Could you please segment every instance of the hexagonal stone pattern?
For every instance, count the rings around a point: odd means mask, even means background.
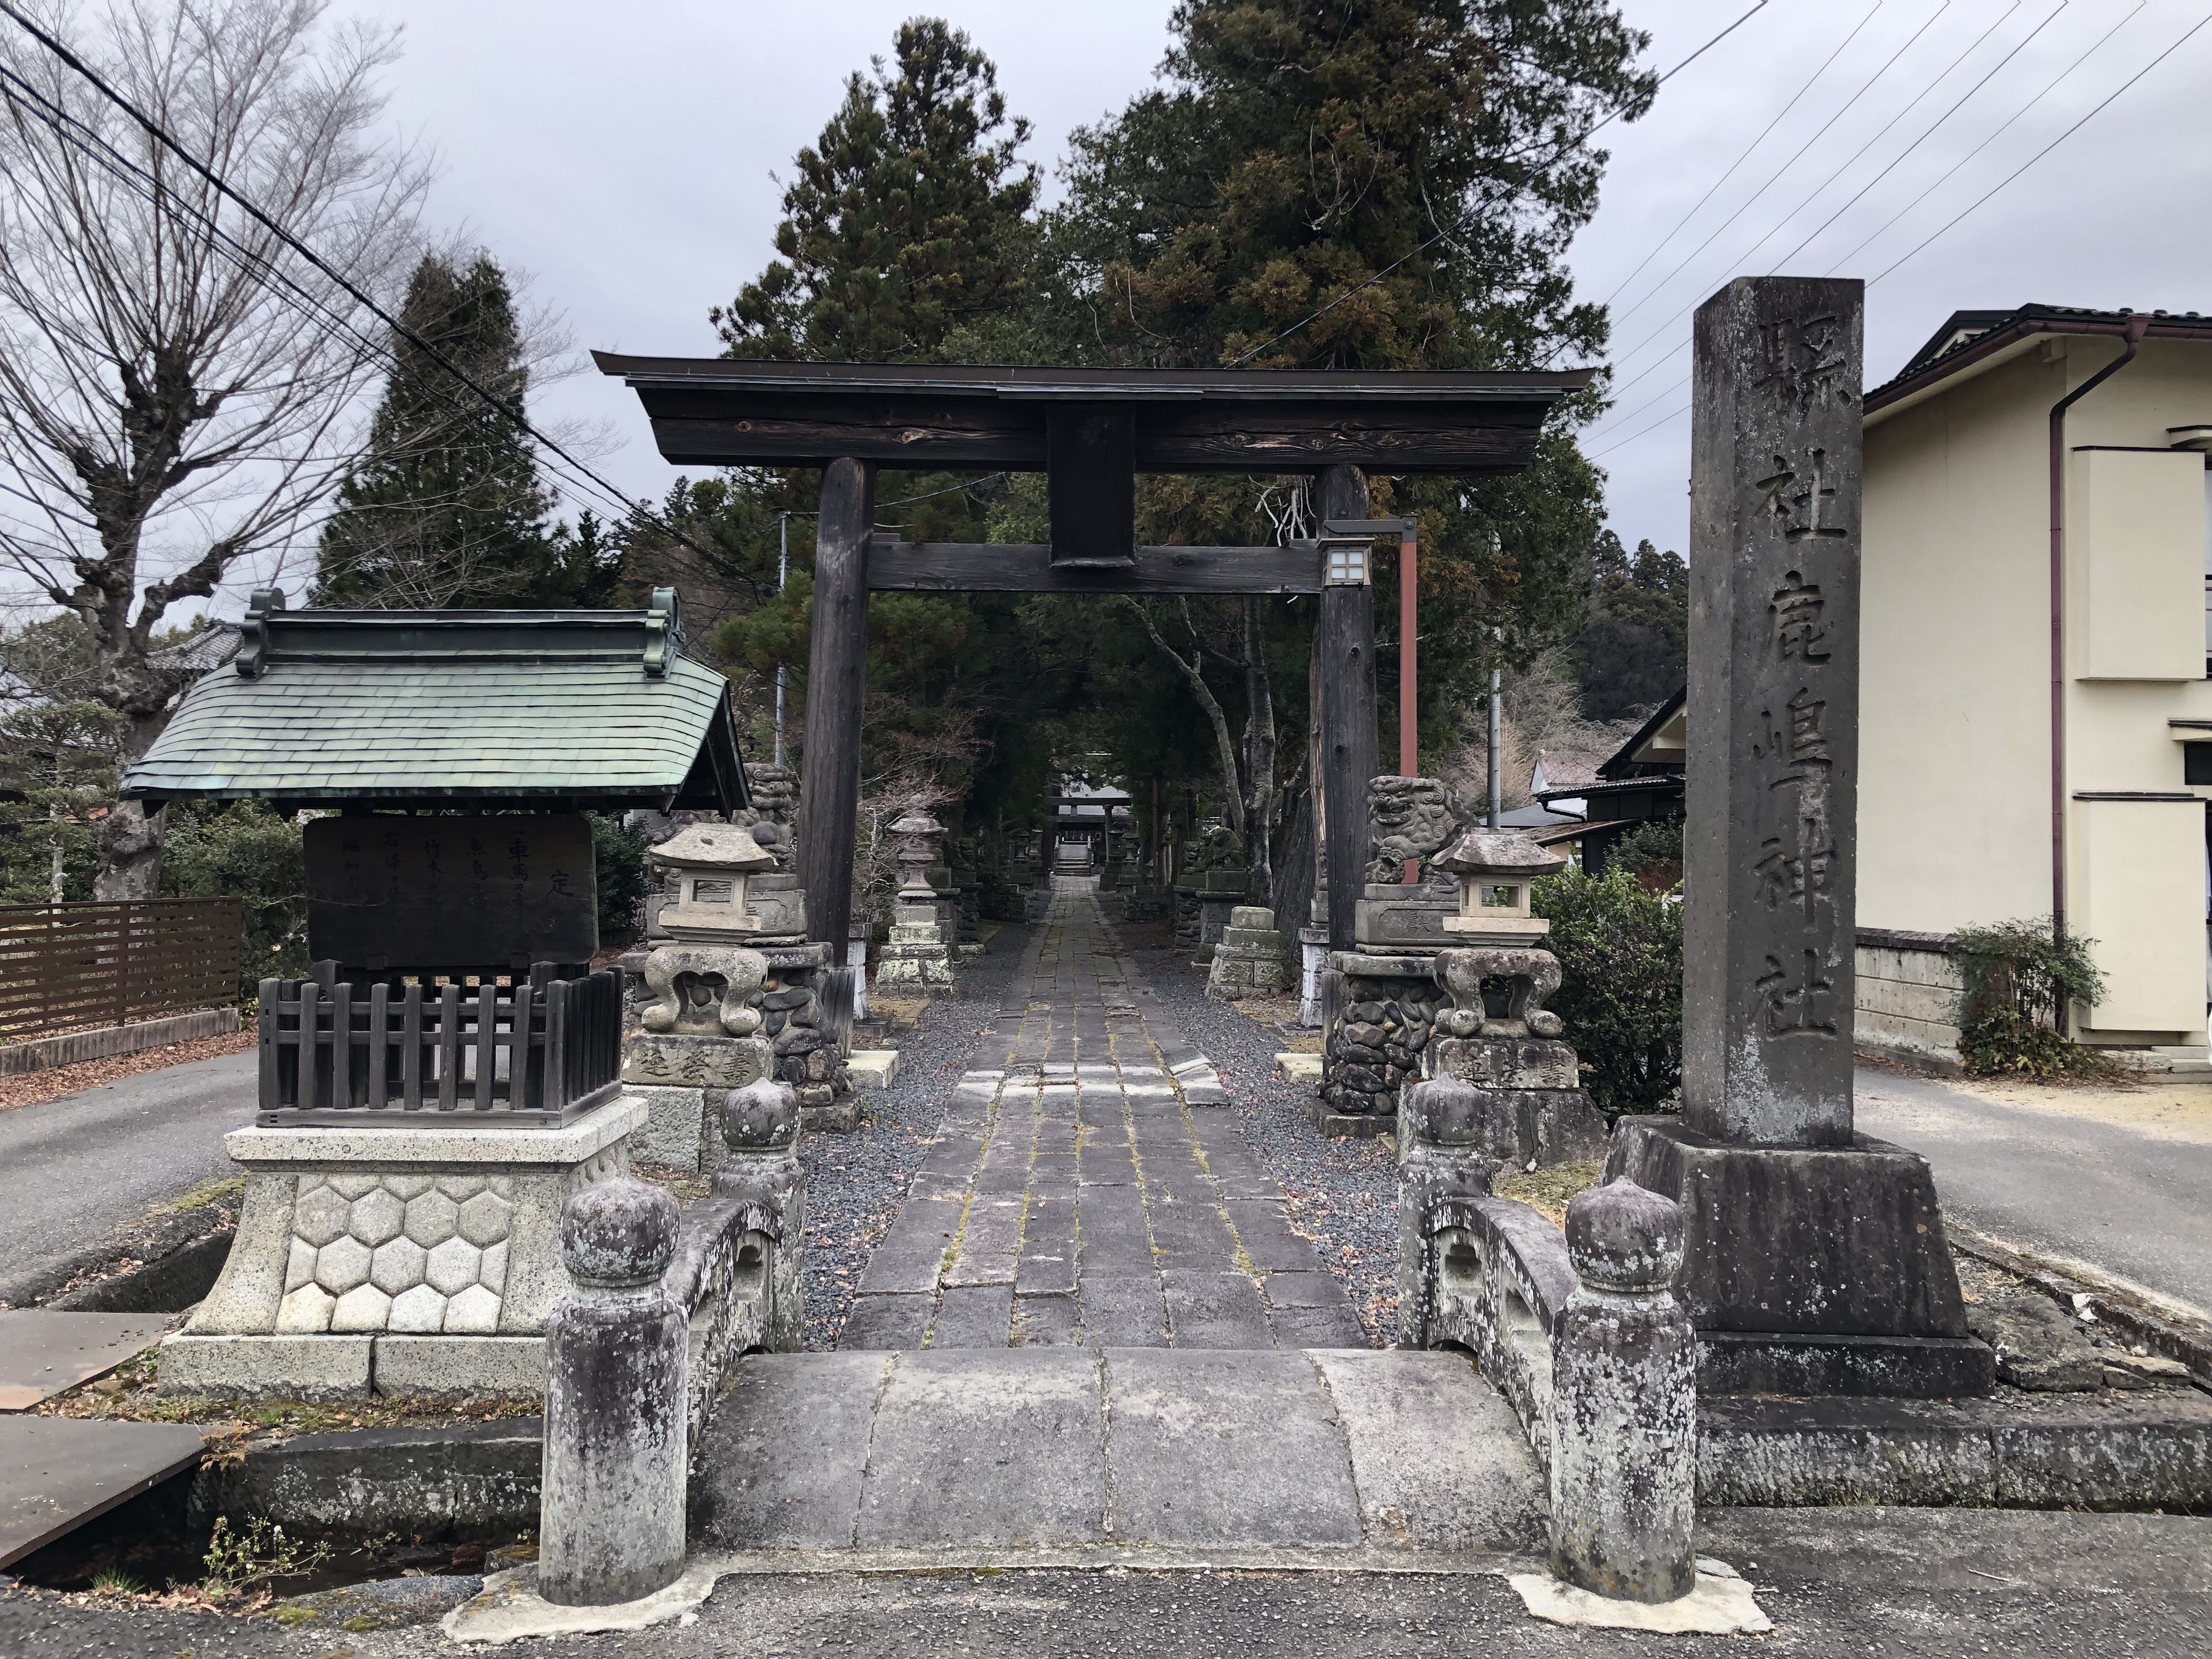
[[[325,1289],[341,1296],[367,1281],[371,1266],[371,1252],[368,1247],[348,1235],[333,1241],[319,1249],[316,1261],[316,1279]]]
[[[385,1328],[392,1299],[373,1285],[362,1284],[340,1297],[331,1314],[331,1329],[335,1332],[380,1331]]]
[[[416,1334],[434,1334],[441,1329],[446,1312],[446,1297],[427,1284],[420,1284],[393,1298],[386,1328],[393,1332]]]
[[[429,1252],[426,1269],[426,1281],[442,1293],[452,1297],[478,1284],[482,1253],[467,1241],[456,1237],[445,1242]]]
[[[471,1198],[460,1205],[459,1235],[480,1248],[496,1243],[505,1239],[513,1213],[510,1202],[487,1190]]]
[[[453,1296],[447,1304],[444,1328],[447,1333],[489,1334],[496,1330],[500,1310],[500,1298],[494,1291],[478,1285]]]
[[[455,1236],[459,1220],[459,1205],[450,1197],[441,1192],[428,1191],[407,1201],[404,1226],[408,1237],[428,1250]]]
[[[274,1328],[279,1334],[319,1334],[327,1331],[337,1299],[317,1285],[309,1282],[288,1293],[280,1304]]]
[[[514,1216],[514,1177],[507,1176],[431,1175],[307,1176],[295,1203],[277,1328],[288,1333],[378,1331],[489,1333],[497,1328]]]
[[[295,1206],[293,1229],[295,1235],[311,1246],[321,1246],[345,1232],[350,1202],[328,1184],[321,1184],[302,1194]]]
[[[370,1280],[386,1294],[396,1297],[423,1283],[428,1252],[410,1239],[399,1237],[380,1245],[374,1251]]]
[[[404,1204],[392,1193],[380,1188],[362,1195],[352,1204],[348,1230],[351,1237],[374,1249],[397,1237],[401,1231],[404,1216]]]

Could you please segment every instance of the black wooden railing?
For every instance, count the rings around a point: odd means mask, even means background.
[[[340,980],[334,963],[319,963],[313,979],[262,981],[259,1019],[259,1120],[263,1125],[313,1125],[398,1120],[405,1115],[434,1113],[523,1127],[560,1124],[611,1098],[618,1091],[622,1035],[622,973],[611,968],[562,980],[550,963],[536,963],[527,981],[512,984]]]

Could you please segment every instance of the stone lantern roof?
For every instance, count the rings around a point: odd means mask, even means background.
[[[776,869],[776,859],[757,842],[748,828],[726,823],[698,823],[686,827],[667,841],[648,849],[647,856],[654,863],[665,866],[748,873]]]
[[[1523,832],[1504,830],[1472,829],[1431,860],[1436,867],[1463,878],[1492,877],[1525,880],[1559,872],[1568,866],[1567,857],[1539,844]]]

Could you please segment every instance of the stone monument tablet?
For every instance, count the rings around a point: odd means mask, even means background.
[[[590,821],[580,813],[555,815],[426,816],[377,815],[319,818],[305,826],[310,957],[369,969],[511,970],[534,962],[587,963],[598,949],[595,863]]]

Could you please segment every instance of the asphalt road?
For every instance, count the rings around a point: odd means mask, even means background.
[[[650,1659],[720,1656],[792,1659],[802,1655],[1095,1659],[1114,1655],[1218,1659],[1427,1659],[1431,1656],[1732,1656],[1771,1651],[1814,1659],[1866,1659],[1866,1656],[2201,1656],[2212,1599],[2212,1521],[2172,1516],[1866,1510],[1710,1512],[1700,1519],[1700,1547],[1741,1570],[1778,1629],[1770,1638],[1650,1636],[1553,1628],[1528,1617],[1511,1589],[1497,1576],[1106,1571],[781,1575],[726,1577],[692,1624],[559,1640],[557,1652]],[[265,1619],[70,1603],[50,1595],[0,1590],[0,1650],[15,1659],[106,1653],[214,1656],[425,1655],[453,1651],[434,1626],[377,1632],[286,1632]]]
[[[8,1288],[96,1243],[116,1228],[208,1179],[236,1172],[223,1150],[222,1134],[251,1121],[255,1107],[255,1055],[250,1050],[149,1072],[35,1105],[0,1111],[0,1300],[10,1299]]]
[[[1861,1068],[1856,1079],[1856,1124],[1863,1133],[1920,1152],[1932,1164],[1945,1214],[2012,1243],[2077,1258],[2200,1309],[2212,1308],[2212,1145],[2088,1119],[2024,1109],[1983,1099],[1935,1080]]]

